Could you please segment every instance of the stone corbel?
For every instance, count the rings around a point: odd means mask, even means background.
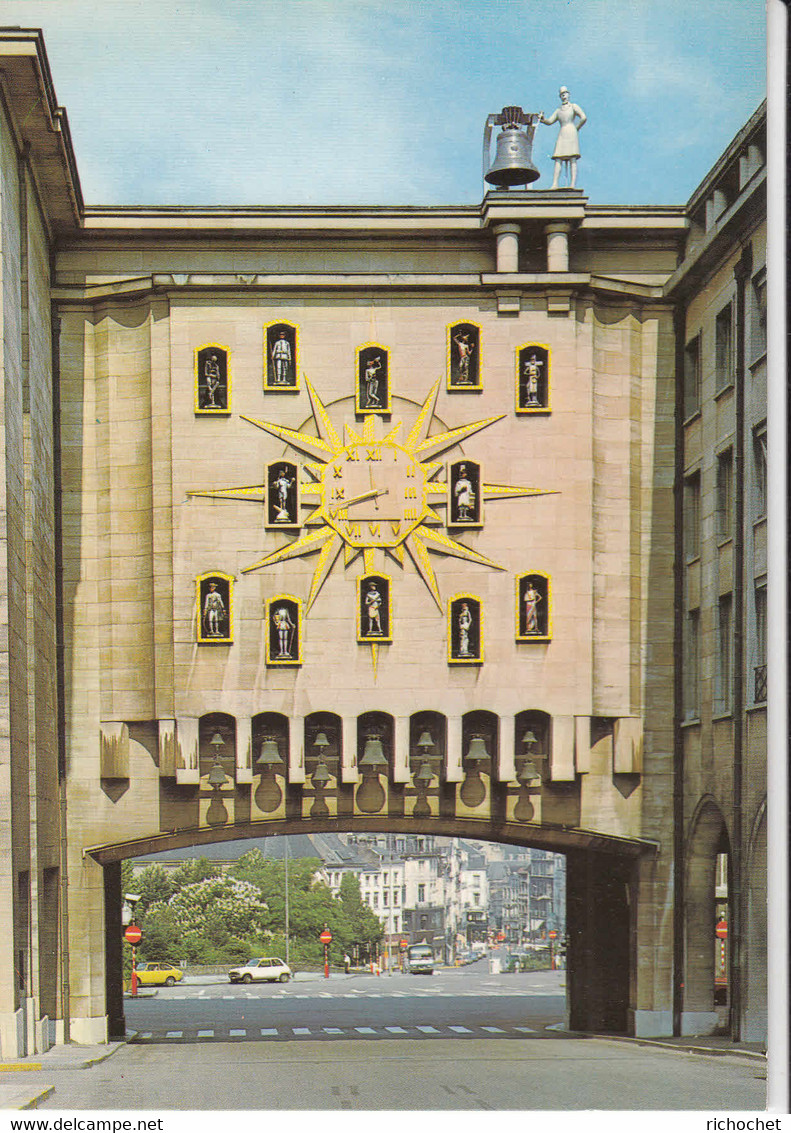
[[[129,779],[129,731],[126,723],[114,721],[103,721],[100,725],[100,775],[102,779]]]
[[[553,716],[551,746],[549,763],[550,777],[553,782],[574,782],[576,773],[575,768],[575,716]]]
[[[642,717],[622,717],[616,719],[614,723],[613,742],[613,774],[641,774],[643,767],[643,728]]]
[[[235,778],[237,784],[252,784],[253,778],[252,760],[253,761],[251,721],[249,717],[239,717],[236,722],[236,751]]]

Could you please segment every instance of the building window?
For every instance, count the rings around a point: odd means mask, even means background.
[[[720,539],[727,539],[732,537],[733,531],[733,450],[729,448],[717,455],[716,503],[717,507],[717,534]]]
[[[375,892],[373,895],[373,907],[376,908],[378,907],[378,899],[379,895]]]
[[[684,521],[683,532],[685,560],[689,561],[698,557],[700,553],[700,473],[696,472],[684,479]]]
[[[718,602],[717,619],[717,641],[715,683],[715,693],[716,709],[718,713],[725,713],[731,710],[732,704],[733,647],[733,609],[732,594],[721,595]]]
[[[399,892],[397,889],[393,891],[393,902],[394,906],[399,906]]]
[[[389,905],[389,895],[387,891],[383,891],[383,906],[388,907]]]
[[[384,885],[388,885],[388,873],[385,872],[383,876],[383,881]]]
[[[758,703],[765,702],[767,698],[767,588],[764,581],[755,584],[754,604],[755,620],[755,630],[754,701]]]
[[[475,892],[473,895],[473,906],[480,906],[480,893]]]
[[[700,335],[698,335],[686,346],[684,362],[684,418],[689,418],[700,410],[701,396],[701,366]]]
[[[690,721],[699,719],[700,714],[699,693],[699,645],[700,611],[696,609],[688,612],[686,622],[684,638],[684,654],[683,675],[684,697],[684,720]]]
[[[421,883],[418,887],[418,896],[417,898],[419,903],[425,902],[425,885]]]
[[[753,435],[754,468],[753,487],[754,514],[756,519],[764,517],[767,511],[767,436],[766,425],[754,430]]]
[[[732,304],[731,302],[717,314],[715,322],[715,344],[716,390],[720,391],[733,384],[734,379],[733,362],[733,319]]]
[[[753,280],[751,332],[751,353],[753,362],[766,353],[767,345],[767,288],[765,272]]]

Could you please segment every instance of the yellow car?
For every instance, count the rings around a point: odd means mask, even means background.
[[[183,971],[169,963],[163,962],[143,962],[135,965],[139,984],[145,986],[158,985],[171,986],[183,980]]]

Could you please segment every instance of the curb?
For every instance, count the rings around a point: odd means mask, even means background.
[[[700,1045],[688,1045],[674,1042],[657,1040],[632,1036],[613,1035],[598,1033],[587,1036],[608,1040],[635,1044],[654,1048],[671,1050],[676,1052],[720,1056],[737,1056],[759,1061],[766,1061],[767,1056],[765,1052],[752,1051],[739,1048],[731,1048]]]
[[[21,1092],[4,1100],[0,1094],[0,1109],[5,1110],[27,1110],[36,1109],[40,1102],[44,1100],[54,1092],[54,1086],[50,1085],[46,1085],[38,1088],[34,1094]]]

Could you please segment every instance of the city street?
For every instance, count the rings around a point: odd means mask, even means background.
[[[318,1039],[324,1041],[360,1038],[453,1038],[518,1037],[556,1033],[545,1029],[562,1025],[565,1007],[565,971],[543,971],[515,974],[491,974],[486,960],[464,968],[437,969],[431,977],[397,973],[377,977],[367,973],[333,976],[329,981],[314,973],[300,973],[288,984],[232,985],[221,977],[203,977],[204,983],[190,982],[168,989],[158,989],[156,997],[125,1001],[127,1030],[136,1032],[132,1042],[140,1043]]]
[[[765,1106],[765,1062],[729,1054],[703,1054],[613,1039],[571,1036],[562,1031],[565,972],[491,974],[485,961],[467,968],[439,970],[431,977],[334,973],[329,981],[314,973],[301,973],[289,984],[233,986],[218,977],[191,977],[189,982],[137,1001],[125,1000],[130,1042],[105,1061],[84,1071],[46,1070],[46,1080],[55,1090],[38,1108],[54,1110],[632,1110],[763,1110]]]

